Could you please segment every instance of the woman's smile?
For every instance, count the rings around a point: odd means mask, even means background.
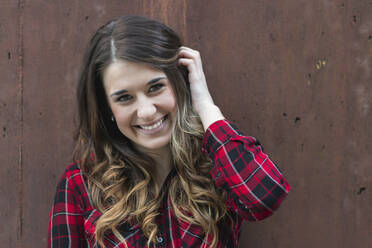
[[[134,126],[139,130],[139,132],[146,134],[153,134],[160,131],[164,129],[168,123],[167,118],[168,115],[166,115],[159,120],[153,124],[146,124],[138,125]]]

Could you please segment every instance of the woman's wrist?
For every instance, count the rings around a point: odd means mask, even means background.
[[[225,118],[220,110],[217,106],[213,104],[202,106],[198,112],[204,128],[204,131],[206,131],[211,124],[219,120],[221,120],[225,119]]]

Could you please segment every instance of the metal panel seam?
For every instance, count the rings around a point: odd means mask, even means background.
[[[24,0],[18,0],[18,11],[19,9],[18,18],[18,64],[18,72],[19,102],[19,130],[20,134],[18,150],[19,154],[18,161],[18,176],[17,180],[18,194],[18,205],[17,209],[18,215],[18,225],[17,229],[18,243],[19,248],[22,242],[21,242],[23,235],[23,224],[24,220],[23,215],[23,157],[23,117],[24,105],[23,101],[24,79],[23,71],[24,61],[24,49],[23,36],[24,14]]]

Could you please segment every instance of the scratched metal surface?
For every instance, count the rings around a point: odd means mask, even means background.
[[[158,19],[175,28],[182,34],[187,45],[201,51],[210,91],[227,118],[233,121],[247,134],[259,138],[266,151],[284,172],[292,187],[292,192],[277,213],[263,222],[246,224],[242,231],[240,247],[370,247],[372,222],[371,202],[372,178],[371,132],[372,76],[372,1],[360,1],[228,1],[224,0],[206,1],[120,1],[78,0],[60,1],[24,0],[12,1],[8,0],[0,3],[0,125],[0,215],[5,225],[0,225],[0,247],[45,247],[49,213],[56,184],[64,168],[71,158],[75,108],[74,90],[83,50],[92,32],[103,23],[115,16],[130,14],[144,15]]]

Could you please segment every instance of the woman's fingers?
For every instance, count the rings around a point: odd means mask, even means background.
[[[187,51],[194,52],[198,53],[198,51],[185,46],[181,46],[179,49],[179,50],[183,50]]]
[[[180,46],[178,57],[179,57],[178,62],[179,64],[187,67],[189,71],[189,78],[190,82],[202,80],[205,81],[203,69],[200,54],[199,52],[190,48],[182,46],[181,48]]]
[[[179,63],[185,66],[187,66],[190,71],[194,70],[201,74],[202,72],[203,74],[203,70],[200,54],[198,51],[190,49],[191,48],[181,47],[178,55],[179,59]]]
[[[184,57],[191,58],[195,59],[200,58],[200,53],[197,51],[189,49],[181,48],[179,51],[179,56]]]
[[[178,61],[178,64],[188,67],[190,66],[194,66],[194,61],[191,59],[184,58],[180,58]]]
[[[179,51],[179,57],[183,57],[188,58],[195,60],[201,61],[201,57],[199,52],[195,50],[189,48],[183,47],[181,47]]]

